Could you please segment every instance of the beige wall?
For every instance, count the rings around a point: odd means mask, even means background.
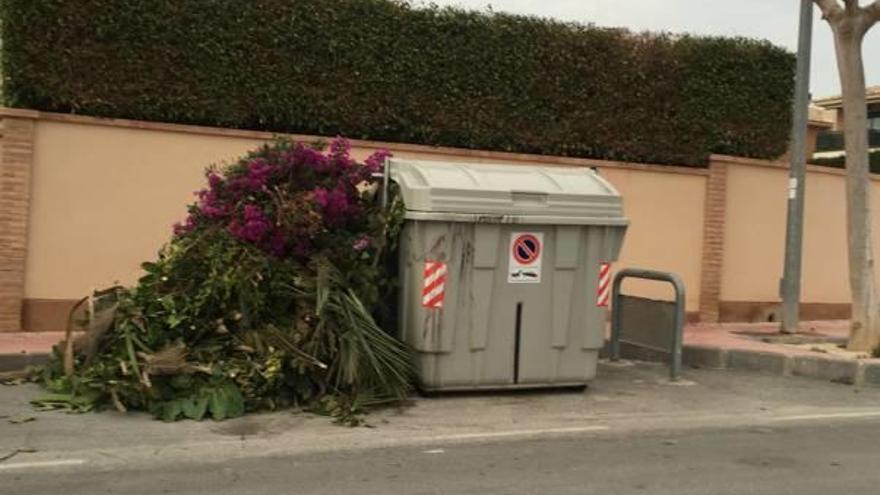
[[[194,200],[193,192],[204,185],[204,167],[234,159],[273,136],[266,133],[123,121],[111,121],[72,116],[18,112],[16,119],[33,119],[33,156],[31,160],[24,289],[25,329],[57,329],[62,325],[71,300],[112,283],[133,284],[139,275],[141,261],[152,259],[171,233],[171,225],[186,216],[186,206]],[[728,304],[727,314],[749,319],[750,304],[778,302],[778,285],[782,267],[788,173],[783,164],[728,157],[713,157],[712,170],[613,162],[355,141],[354,154],[360,159],[379,147],[388,146],[397,157],[568,166],[594,166],[623,194],[626,213],[631,223],[617,267],[635,266],[679,273],[687,286],[687,311],[713,314],[700,306],[701,281],[714,280],[721,293],[702,294],[707,308]],[[840,170],[812,167],[808,173],[804,254],[803,302],[845,306],[849,299],[846,273],[844,178]],[[629,281],[624,292],[666,299],[672,294],[664,283]],[[707,253],[720,244],[723,248],[716,260]],[[717,180],[716,187],[707,187],[712,172]],[[876,212],[880,206],[880,190],[874,195]],[[718,221],[708,222],[707,211]],[[314,140],[306,136],[293,137],[302,140]]]
[[[210,164],[235,157],[258,144],[257,140],[150,131],[126,128],[39,121],[36,129],[26,269],[25,297],[40,299],[78,299],[93,289],[111,285],[117,281],[128,285],[137,279],[140,262],[154,258],[157,250],[169,238],[172,224],[186,216],[185,205],[193,201],[193,192],[203,185],[203,170]]]
[[[723,270],[722,301],[777,301],[784,256],[788,171],[780,167],[741,164],[728,169],[727,207],[725,239],[725,258]],[[808,303],[848,303],[849,297],[846,245],[845,192],[844,176],[840,172],[826,171],[812,167],[807,175],[803,253],[802,301]],[[880,207],[880,184],[874,179],[874,210]],[[877,248],[877,229],[875,229],[875,251]]]
[[[721,299],[729,301],[765,301],[778,299],[778,280],[780,276],[783,257],[783,243],[785,220],[785,199],[787,179],[785,171],[761,167],[735,166],[728,169],[727,184],[727,206],[725,224],[725,248],[722,275]]]
[[[258,132],[247,138],[228,133],[216,135],[59,121],[39,120],[36,129],[32,195],[29,223],[25,297],[29,299],[76,299],[94,289],[116,283],[131,284],[138,278],[140,262],[151,259],[170,234],[172,224],[186,216],[186,205],[194,200],[193,192],[203,186],[203,171],[208,165],[234,159],[268,137]],[[705,173],[701,170],[622,165],[606,162],[593,162],[624,196],[625,210],[632,223],[624,245],[620,266],[639,266],[678,272],[689,287],[688,309],[695,311],[698,306]],[[399,157],[493,162],[511,159],[478,152],[454,155],[448,149],[402,146],[394,154]],[[631,292],[654,297],[667,297],[671,291],[662,284],[631,282],[626,285]],[[565,159],[547,161],[517,155],[518,163],[567,164]],[[366,156],[372,149],[354,147],[355,156]]]
[[[697,311],[699,307],[699,294],[706,177],[701,175],[630,169],[600,168],[601,172],[623,196],[625,211],[630,223],[618,267],[632,267],[647,268],[677,273],[685,283],[688,311]],[[668,283],[632,280],[624,283],[624,292],[668,300],[674,294]]]

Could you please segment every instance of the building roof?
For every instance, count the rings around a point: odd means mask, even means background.
[[[810,125],[818,127],[826,127],[828,128],[833,127],[836,121],[836,111],[818,106],[810,103],[808,115],[808,120]]]
[[[841,95],[835,95],[826,97],[815,99],[813,103],[821,107],[831,109],[842,108],[842,99]],[[880,103],[880,85],[873,86],[866,87],[866,96],[868,104],[875,103]]]

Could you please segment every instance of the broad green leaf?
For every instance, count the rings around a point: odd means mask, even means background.
[[[228,414],[228,405],[225,390],[222,388],[216,388],[212,390],[209,401],[209,409],[213,419],[219,421],[227,418]]]
[[[182,406],[182,399],[176,399],[165,402],[163,405],[162,412],[162,419],[167,422],[171,422],[176,420],[183,413]]]
[[[181,403],[181,408],[183,415],[187,418],[195,420],[199,420],[203,419],[207,411],[209,399],[206,397],[192,397],[187,399],[183,399]]]

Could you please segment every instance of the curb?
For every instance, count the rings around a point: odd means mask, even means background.
[[[798,376],[857,386],[880,387],[880,360],[856,360],[804,355],[790,355],[768,351],[759,351],[739,349],[727,349],[719,347],[694,345],[684,345],[682,351],[682,364],[694,368],[744,370],[786,376]],[[670,354],[621,342],[621,357],[629,359],[667,362]]]
[[[49,352],[45,353],[26,353],[4,354],[0,354],[0,372],[4,372],[21,371],[25,369],[29,366],[36,366],[44,364],[49,361]]]
[[[880,360],[857,360],[837,359],[819,356],[799,355],[794,356],[766,351],[756,351],[696,345],[684,345],[682,351],[682,364],[691,368],[744,370],[786,376],[798,376],[851,385],[871,387],[880,387]],[[44,365],[50,357],[48,353],[28,353],[0,354],[0,373],[21,371],[30,366]],[[621,342],[621,357],[628,359],[657,362],[668,362],[668,353]],[[610,354],[608,342],[600,352],[601,357],[607,358]]]

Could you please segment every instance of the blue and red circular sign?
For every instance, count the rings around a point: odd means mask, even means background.
[[[516,261],[523,265],[533,264],[532,263],[539,259],[542,247],[541,243],[537,237],[531,234],[522,234],[515,239],[513,243],[513,256]]]

